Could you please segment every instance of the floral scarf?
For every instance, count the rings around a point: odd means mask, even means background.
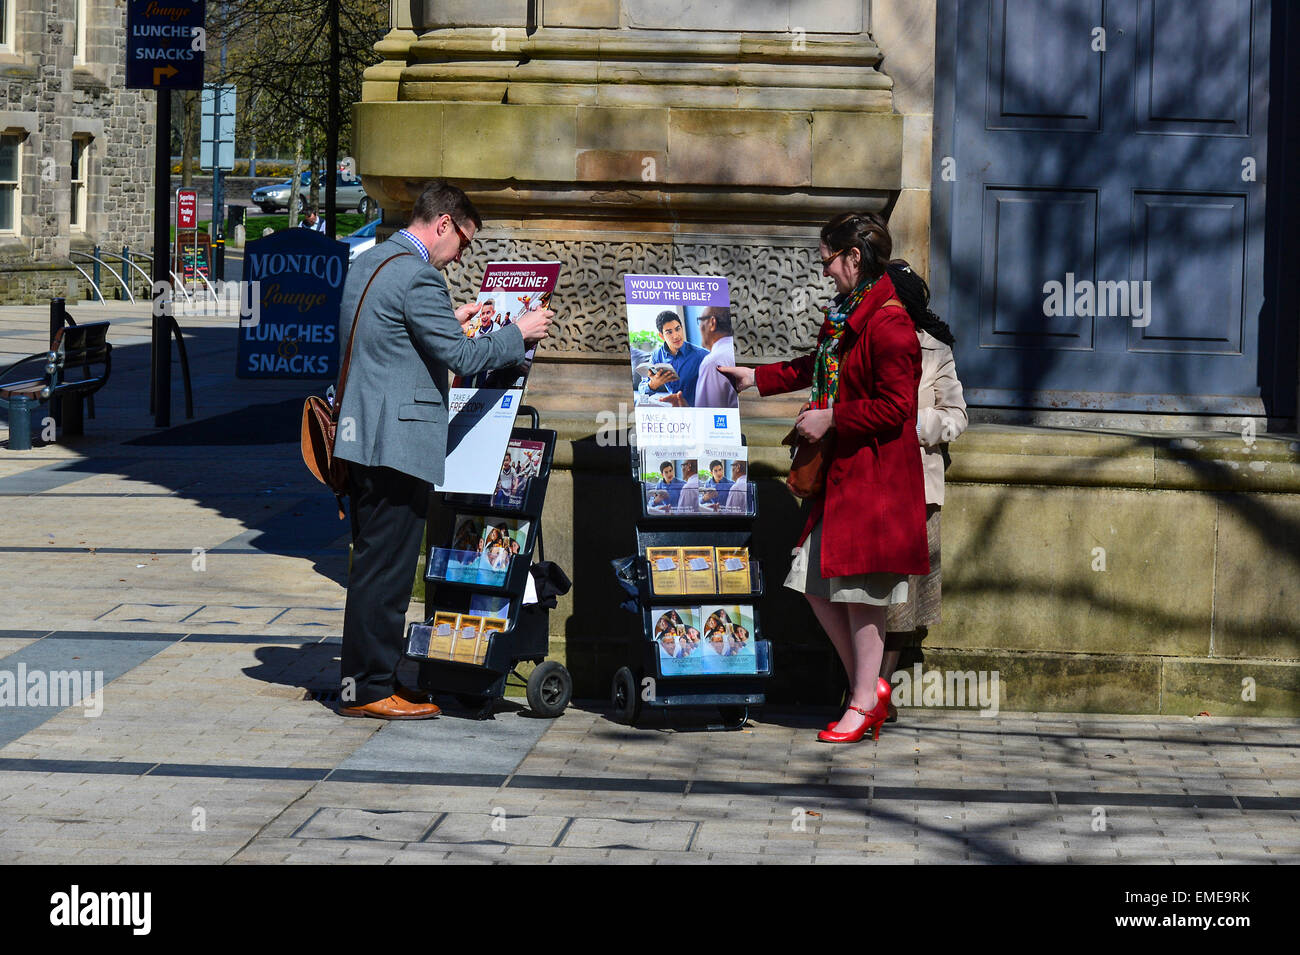
[[[865,279],[849,293],[823,309],[825,316],[814,360],[814,368],[809,407],[815,409],[826,409],[831,407],[838,391],[839,365],[839,344],[847,326],[847,319],[862,302],[877,280]]]

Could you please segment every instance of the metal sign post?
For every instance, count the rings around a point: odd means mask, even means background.
[[[205,0],[169,0],[165,4],[152,0],[127,0],[126,88],[157,90],[155,132],[153,277],[156,297],[162,297],[170,280],[171,253],[169,204],[170,200],[171,89],[197,89],[202,86],[205,48]],[[156,427],[170,426],[171,369],[170,318],[155,304],[152,326],[151,403]]]
[[[207,84],[203,87],[202,96],[200,148],[200,168],[211,168],[213,173],[213,232],[215,252],[215,274],[218,279],[224,279],[224,172],[234,170],[235,135],[236,88],[232,85]]]

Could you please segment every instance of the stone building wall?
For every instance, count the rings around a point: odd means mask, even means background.
[[[391,33],[376,47],[385,60],[369,70],[354,116],[354,153],[369,195],[379,197],[389,227],[404,222],[421,180],[443,175],[464,186],[488,222],[471,255],[449,274],[460,295],[468,294],[485,261],[495,258],[553,258],[562,261],[561,332],[541,361],[572,365],[586,384],[583,407],[615,407],[628,393],[618,366],[627,360],[621,275],[626,272],[719,273],[730,279],[739,353],[746,359],[785,357],[810,344],[833,288],[814,266],[819,226],[845,208],[885,213],[896,234],[896,252],[923,270],[928,262],[930,141],[934,55],[934,3],[891,0],[720,0],[709,5],[670,0],[546,0],[532,7],[524,0],[393,0]],[[530,385],[530,401],[559,410],[577,400],[566,386],[550,392],[544,382],[572,382],[561,367]]]
[[[89,284],[72,265],[68,254],[75,250],[89,252],[96,245],[116,256],[124,246],[146,253],[152,249],[152,205],[155,95],[151,92],[125,89],[125,0],[88,0],[85,63],[73,63],[74,0],[15,0],[15,40],[12,52],[0,52],[0,129],[25,135],[21,149],[22,194],[19,236],[0,239],[0,304],[37,304],[56,294],[75,299],[89,296]],[[91,136],[85,232],[71,230],[71,162],[74,135]],[[117,281],[103,271],[101,285],[109,298],[114,294]],[[137,294],[145,284],[137,275],[132,284]],[[89,263],[77,261],[89,273]]]

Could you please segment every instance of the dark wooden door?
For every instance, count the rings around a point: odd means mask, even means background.
[[[1264,301],[1264,224],[1269,78],[1270,0],[953,0],[941,4],[937,120],[935,160],[936,258],[949,260],[944,306],[958,336],[957,363],[970,403],[988,406],[1263,415],[1268,382],[1261,382],[1260,312]]]

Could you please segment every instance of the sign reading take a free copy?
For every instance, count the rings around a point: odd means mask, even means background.
[[[127,17],[126,87],[137,89],[199,89],[203,86],[204,54],[207,40],[204,33],[205,0],[128,0]]]

